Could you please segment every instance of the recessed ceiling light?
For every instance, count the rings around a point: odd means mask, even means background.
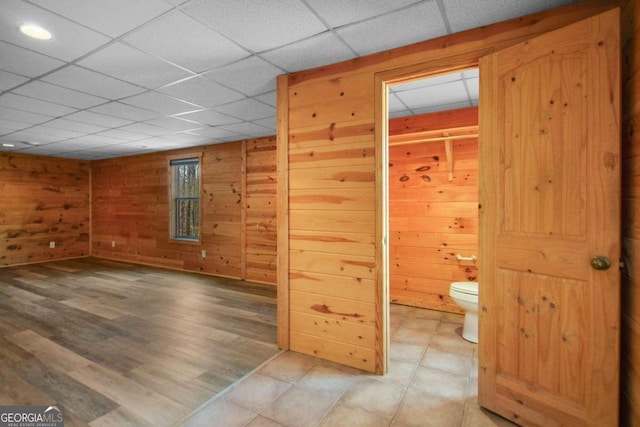
[[[52,38],[52,34],[47,30],[35,24],[29,24],[27,23],[20,26],[20,31],[27,36],[41,40],[48,40]]]
[[[15,147],[15,145],[14,144],[4,143],[1,145],[4,147]]]

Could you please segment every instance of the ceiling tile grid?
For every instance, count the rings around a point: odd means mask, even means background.
[[[96,0],[3,0],[0,16],[0,150],[83,159],[98,159],[274,135],[275,131],[276,100],[275,81],[278,75],[343,61],[462,30],[567,4],[577,0],[392,0]],[[462,73],[391,87],[389,99],[391,117],[478,104],[478,72],[471,70]],[[54,35],[50,40],[33,40],[19,32],[20,24],[38,22]]]

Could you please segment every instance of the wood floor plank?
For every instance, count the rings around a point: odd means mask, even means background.
[[[112,371],[97,365],[93,364],[68,373],[72,378],[112,400],[121,406],[130,410],[149,423],[159,426],[175,422],[190,413],[191,409]]]
[[[67,349],[37,334],[30,330],[25,330],[6,337],[12,342],[35,356],[46,365],[63,372],[69,372],[73,370],[87,365],[92,362]]]
[[[66,425],[82,427],[137,426],[171,426],[278,352],[276,344],[276,288],[272,286],[91,258],[71,260],[0,269],[0,403],[21,405],[61,403],[67,412]]]
[[[85,366],[66,374],[46,365],[34,357],[17,365],[14,370],[20,377],[52,398],[52,402],[59,403],[82,419],[92,420],[105,414],[118,407],[118,404],[95,388],[84,384],[73,377],[73,372],[88,368]],[[46,404],[45,401],[38,404]]]
[[[136,412],[122,407],[120,407],[89,423],[90,427],[157,427],[141,418]]]

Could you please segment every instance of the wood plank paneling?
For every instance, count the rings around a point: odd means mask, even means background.
[[[0,266],[4,266],[86,256],[90,254],[90,163],[86,161],[71,160],[11,153],[0,153],[0,234]],[[50,242],[55,242],[55,248],[50,248]]]
[[[246,244],[246,279],[256,281],[275,284],[277,270],[276,266],[277,230],[277,170],[276,139],[273,137],[247,141],[246,152],[246,220],[245,228]]]
[[[92,162],[93,182],[93,256],[128,261],[274,284],[276,280],[276,162],[274,137],[212,145],[194,149],[165,152]],[[202,155],[202,217],[200,242],[180,242],[169,239],[169,212],[168,165],[169,157],[195,155]],[[207,256],[201,257],[203,249]]]
[[[372,76],[348,75],[335,80],[325,81],[289,89],[289,121],[290,145],[288,151],[289,181],[288,195],[289,229],[289,274],[295,289],[289,292],[291,312],[291,349],[341,362],[373,371],[375,364],[375,313],[373,301],[365,302],[358,295],[362,290],[371,289],[375,271],[373,244],[375,215],[375,190],[372,106],[367,100],[373,96]],[[366,325],[367,333],[362,332],[362,327],[339,327],[345,323]],[[323,341],[321,345],[315,343],[316,338]],[[345,282],[344,288],[335,284]]]
[[[449,296],[450,283],[454,281],[474,281],[478,279],[478,272],[474,262],[458,262],[455,257],[459,254],[466,256],[477,255],[478,155],[477,138],[452,141],[452,181],[449,176],[446,148],[443,141],[420,142],[412,143],[409,138],[400,145],[391,145],[389,151],[389,216],[390,298],[392,302],[456,313],[463,312]],[[393,119],[388,122],[391,139],[397,134],[413,134],[436,131],[443,128],[477,126],[477,108],[459,110]]]
[[[622,227],[623,251],[622,288],[621,387],[620,418],[621,425],[630,427],[640,425],[640,278],[637,272],[640,265],[640,223],[637,219],[640,215],[640,134],[637,129],[640,118],[640,8],[638,0],[623,0],[621,17],[622,69],[623,104],[622,109],[622,156],[624,160],[622,166]]]

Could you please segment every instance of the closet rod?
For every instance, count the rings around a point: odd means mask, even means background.
[[[413,139],[405,141],[392,142],[389,138],[389,145],[392,146],[406,145],[425,142],[430,142],[451,140],[455,140],[474,139],[478,138],[477,134],[473,135],[467,135],[447,136],[427,138]]]

